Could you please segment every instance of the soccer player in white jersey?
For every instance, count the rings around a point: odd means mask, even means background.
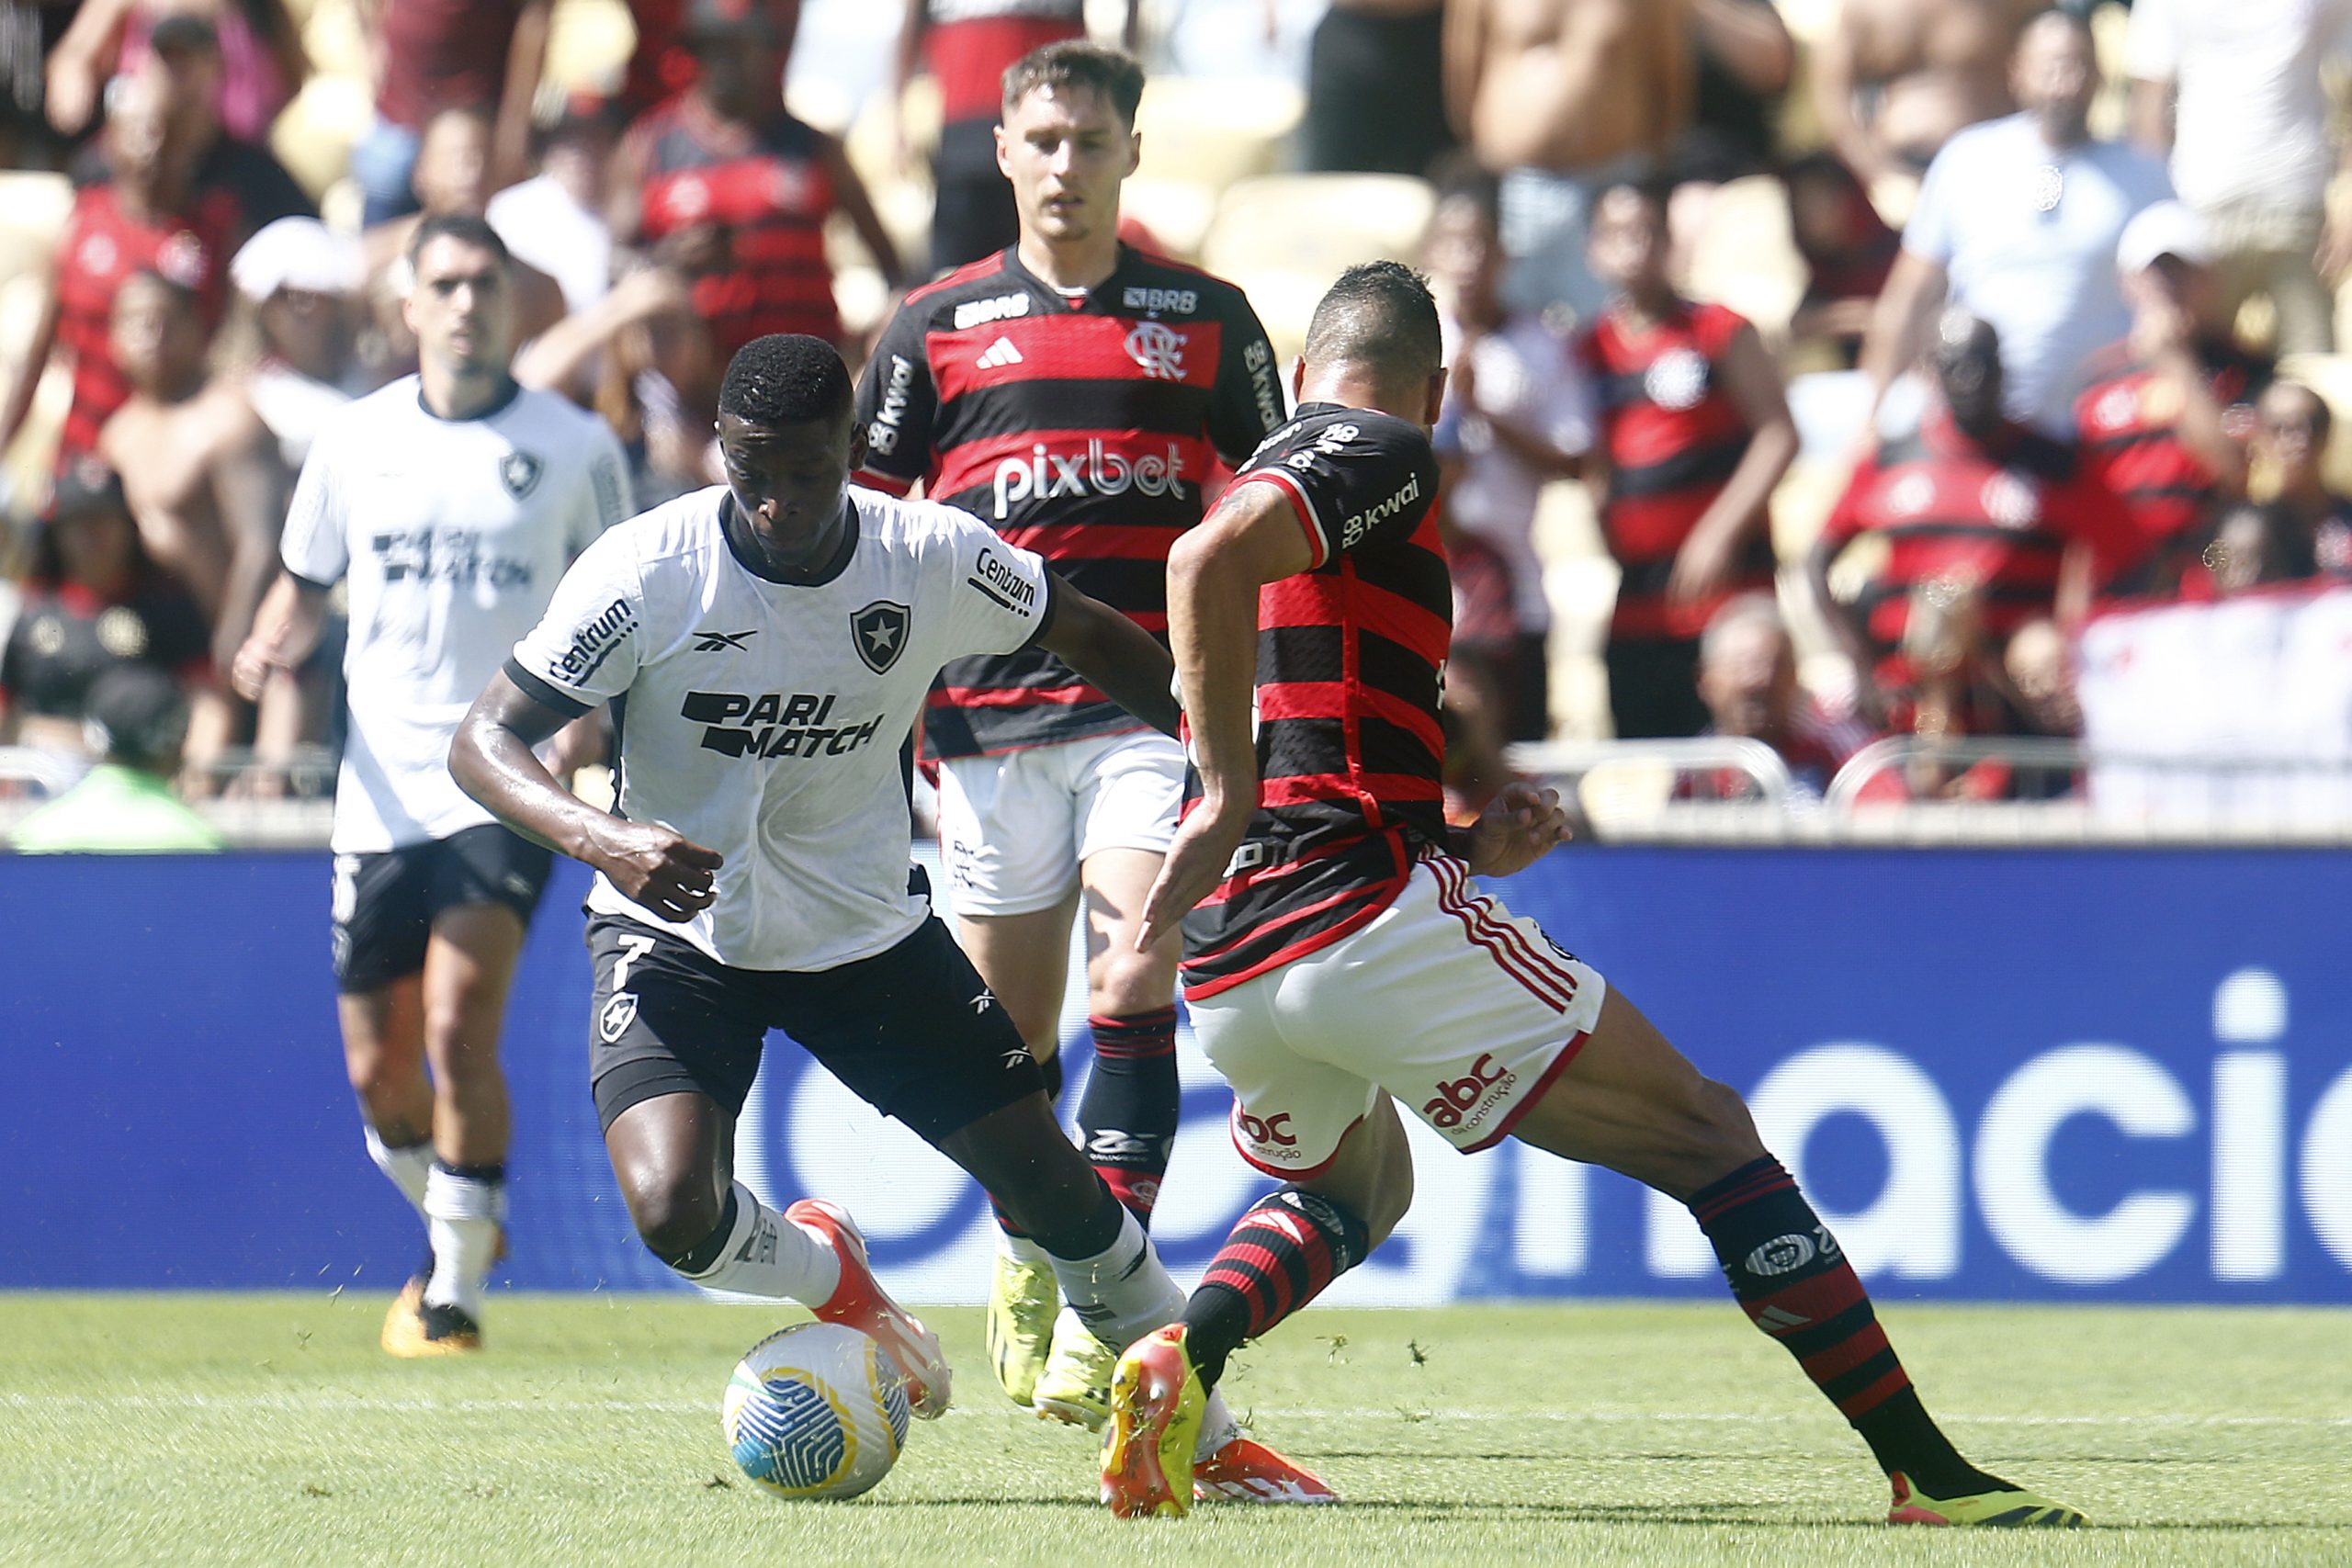
[[[865,446],[846,368],[829,343],[773,334],[741,349],[725,374],[718,426],[729,481],[646,513],[593,545],[460,726],[449,763],[459,784],[514,829],[594,867],[588,935],[595,972],[590,1075],[609,1155],[641,1239],[673,1269],[697,1284],[806,1304],[877,1337],[898,1359],[918,1415],[944,1409],[948,1374],[935,1338],[880,1291],[850,1217],[831,1204],[804,1198],[777,1216],[731,1174],[732,1135],[771,1029],[784,1029],[843,1084],[956,1160],[1046,1250],[1064,1295],[1102,1343],[1120,1346],[1165,1319],[1183,1300],[1138,1223],[1057,1127],[1037,1062],[910,874],[910,824],[899,754],[940,667],[956,656],[1047,648],[1129,710],[1167,732],[1177,723],[1167,652],[1128,618],[1057,580],[1041,560],[962,510],[848,487]],[[1209,1411],[1194,1452],[1204,1494],[1242,1497],[1323,1495],[1316,1478],[1244,1438],[1221,1408]],[[532,749],[563,725],[610,703],[619,736],[617,811],[599,810],[563,792]]]
[[[401,1292],[384,1323],[382,1347],[396,1356],[447,1355],[480,1348],[483,1280],[503,1245],[510,1111],[496,1050],[510,979],[551,863],[547,852],[503,829],[449,779],[445,759],[458,719],[519,635],[537,622],[571,558],[630,510],[623,454],[605,424],[553,395],[519,388],[507,372],[514,314],[508,252],[495,232],[478,220],[450,217],[422,223],[410,250],[416,282],[403,310],[419,343],[420,370],[336,412],[308,455],[282,536],[282,568],[233,666],[238,688],[255,696],[271,670],[295,668],[317,647],[334,582],[349,582],[348,728],[334,815],[334,953],[346,1066],[366,1121],[369,1154],[426,1220],[432,1261]],[[595,726],[579,726],[558,739],[551,760],[565,773],[605,743]]]

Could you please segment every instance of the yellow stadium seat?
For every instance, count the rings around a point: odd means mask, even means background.
[[[636,42],[636,30],[629,7],[622,0],[557,0],[552,15],[544,83],[565,94],[588,91],[606,96],[618,89]]]
[[[1146,90],[1136,116],[1141,141],[1139,175],[1152,178],[1191,182],[1216,191],[1242,179],[1271,173],[1279,166],[1284,141],[1304,116],[1304,93],[1300,88],[1279,82],[1252,82],[1245,91],[1226,81],[1173,76],[1154,78]]]
[[[1308,174],[1264,176],[1238,182],[1224,192],[1202,248],[1203,265],[1220,274],[1284,271],[1322,276],[1325,284],[1348,265],[1379,258],[1415,260],[1433,212],[1433,195],[1427,182],[1408,176],[1389,175]]]
[[[375,118],[372,95],[365,80],[345,74],[314,74],[274,122],[269,139],[272,151],[314,201],[348,173],[351,150],[370,130]]]
[[[73,205],[74,196],[71,181],[63,175],[37,172],[0,171],[0,280],[45,273]]]

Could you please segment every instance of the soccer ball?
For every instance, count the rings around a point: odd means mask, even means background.
[[[845,1499],[872,1489],[889,1472],[908,1436],[910,1409],[903,1379],[894,1360],[868,1336],[847,1326],[811,1321],[785,1328],[753,1345],[731,1374],[722,1402],[722,1427],[736,1462],[747,1476],[779,1497]]]

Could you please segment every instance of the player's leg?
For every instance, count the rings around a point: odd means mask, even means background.
[[[434,1269],[424,1293],[423,1315],[430,1332],[481,1335],[484,1280],[500,1250],[506,1213],[506,1168],[512,1115],[497,1053],[505,1004],[526,931],[522,919],[503,905],[469,904],[445,908],[436,915],[427,948],[422,986],[425,1046],[434,1078],[434,1162],[423,1203],[433,1247]]]
[[[956,896],[958,942],[1041,1066],[1049,1101],[1057,1100],[1063,1080],[1057,1037],[1068,974],[1070,925],[1079,907],[1079,866],[1072,800],[1057,777],[1064,747],[1043,747],[1001,756],[949,759],[940,767],[938,812],[941,851]],[[1048,1256],[999,1208],[999,1241],[985,1325],[988,1351],[1001,1387],[1018,1404],[1030,1404],[1046,1363],[1055,1325],[1057,1299]]]
[[[432,1141],[433,1089],[426,1073],[422,971],[428,933],[423,863],[415,849],[383,853],[338,855],[334,868],[332,942],[338,995],[337,1009],[347,1075],[361,1110],[368,1156],[422,1217],[434,1155]],[[427,1263],[407,1280],[388,1311],[380,1337],[384,1349],[398,1356],[427,1353],[418,1315],[431,1265]]]
[[[1736,1296],[1756,1326],[1788,1348],[1809,1377],[1861,1436],[1895,1487],[1894,1522],[2036,1524],[2079,1524],[2083,1517],[1977,1469],[1960,1455],[1927,1412],[1875,1315],[1871,1300],[1836,1241],[1780,1163],[1767,1151],[1738,1093],[1701,1075],[1620,992],[1609,993],[1582,1046],[1562,1072],[1528,1102],[1512,1128],[1514,1134],[1548,1152],[1615,1169],[1686,1203],[1707,1235]]]
[[[613,1168],[641,1241],[681,1277],[710,1290],[802,1303],[822,1320],[847,1323],[879,1339],[908,1376],[910,1406],[927,1419],[944,1412],[949,1382],[936,1339],[884,1292],[867,1265],[863,1239],[847,1214],[832,1204],[801,1199],[778,1214],[732,1175],[734,1127],[757,1073],[774,1004],[767,977],[728,970],[684,942],[626,919],[592,916],[587,935],[596,978],[591,1083]]]

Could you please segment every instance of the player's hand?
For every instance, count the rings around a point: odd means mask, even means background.
[[[1145,953],[1179,926],[1186,914],[1221,882],[1254,812],[1254,804],[1216,808],[1204,800],[1180,824],[1159,874],[1148,897],[1134,948]]]
[[[1523,869],[1573,836],[1570,821],[1557,791],[1520,781],[1505,785],[1469,830],[1467,860],[1473,873],[1484,876],[1510,875]]]
[[[285,667],[279,659],[276,641],[253,634],[237,649],[231,665],[231,682],[236,693],[249,702],[258,702],[272,673]]]
[[[599,829],[597,844],[587,861],[626,897],[668,922],[683,922],[710,906],[716,897],[715,873],[724,863],[722,855],[656,823],[637,823],[616,818]]]

